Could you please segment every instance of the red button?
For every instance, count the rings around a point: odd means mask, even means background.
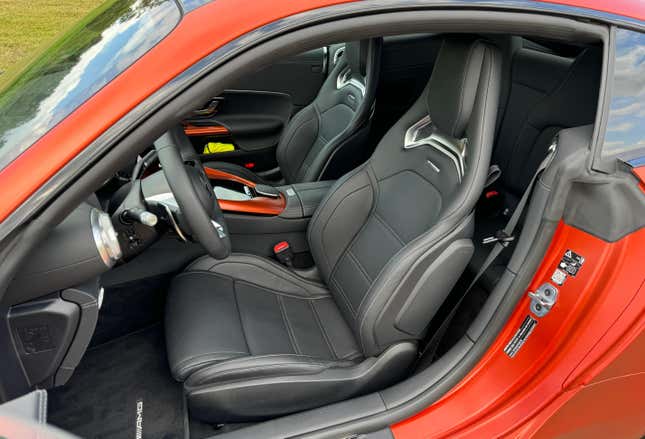
[[[273,249],[276,254],[286,250],[290,247],[289,243],[286,241],[282,241],[276,244],[275,244]]]

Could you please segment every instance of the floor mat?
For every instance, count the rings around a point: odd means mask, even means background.
[[[184,439],[184,419],[182,386],[171,377],[166,358],[164,337],[161,325],[157,325],[93,348],[87,352],[71,379],[65,386],[49,391],[49,422],[84,438],[143,438]],[[136,431],[140,422],[141,435]]]

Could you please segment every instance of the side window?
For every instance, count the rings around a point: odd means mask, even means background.
[[[616,32],[616,45],[612,93],[609,116],[603,149],[603,156],[616,155],[628,160],[637,157],[636,151],[641,150],[645,153],[645,34],[618,28]]]

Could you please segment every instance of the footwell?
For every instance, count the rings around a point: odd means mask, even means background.
[[[95,347],[87,352],[73,376],[65,386],[49,391],[49,422],[84,438],[146,438],[183,439],[185,434],[182,386],[171,377],[166,358],[164,337],[161,325],[152,327]]]

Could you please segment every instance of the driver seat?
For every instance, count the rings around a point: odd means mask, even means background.
[[[426,328],[472,257],[473,209],[485,182],[492,147],[500,85],[501,58],[497,49],[487,42],[469,37],[452,37],[443,41],[431,78],[421,97],[382,139],[371,159],[336,182],[313,216],[307,233],[311,252],[323,282],[319,283],[301,277],[270,259],[237,253],[223,260],[201,257],[175,278],[170,288],[166,312],[166,331],[169,365],[176,380],[183,382],[191,416],[214,423],[255,421],[308,409],[379,390],[405,378],[417,356],[417,342],[425,336]]]

